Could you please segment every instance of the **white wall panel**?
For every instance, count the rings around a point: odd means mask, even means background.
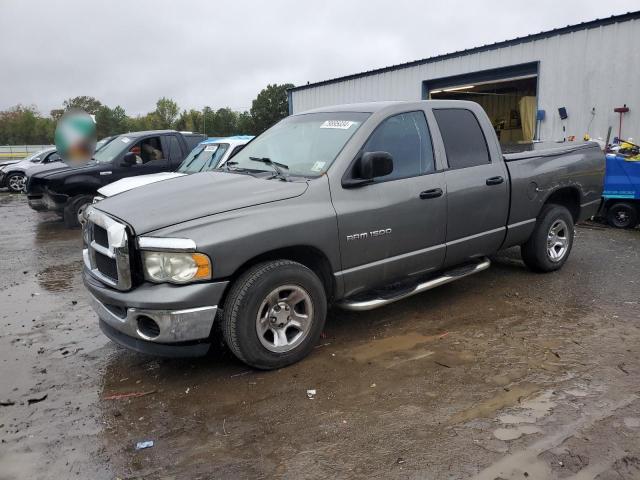
[[[566,106],[569,116],[565,122],[568,135],[582,136],[588,130],[593,137],[604,137],[610,124],[617,135],[618,116],[612,109],[625,103],[632,109],[624,118],[623,136],[631,136],[640,142],[640,47],[640,20],[634,19],[506,46],[494,49],[392,70],[328,84],[308,87],[292,92],[293,113],[329,105],[386,100],[421,100],[422,81],[483,70],[539,61],[538,108],[546,110],[546,118],[541,127],[541,139],[557,139],[562,137],[562,123],[557,112],[558,107]],[[590,114],[595,106],[595,115]]]

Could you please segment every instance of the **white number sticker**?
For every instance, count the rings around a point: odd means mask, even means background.
[[[320,127],[320,128],[335,129],[349,129],[355,122],[351,121],[337,120],[326,120]]]
[[[127,137],[122,137],[121,140],[125,144],[130,142],[131,140]]]

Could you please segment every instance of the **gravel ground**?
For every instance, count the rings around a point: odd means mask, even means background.
[[[100,332],[81,282],[81,232],[66,230],[56,216],[31,212],[23,196],[0,193],[0,403],[0,479],[79,478],[105,479],[146,478],[321,478],[640,479],[640,230],[619,231],[592,224],[578,226],[573,254],[562,271],[544,275],[527,272],[514,249],[497,255],[488,271],[378,310],[355,314],[332,309],[320,344],[309,358],[289,368],[271,372],[251,371],[220,346],[207,357],[195,360],[158,359],[129,352],[109,342]],[[153,440],[153,447],[136,451],[136,442]],[[316,389],[315,398],[308,398],[307,389]],[[141,396],[120,398],[135,392]]]

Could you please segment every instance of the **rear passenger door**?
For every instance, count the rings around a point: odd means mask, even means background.
[[[369,152],[388,152],[393,158],[393,173],[377,178],[373,183],[356,188],[342,188],[332,192],[332,201],[337,214],[343,270],[337,274],[342,276],[346,295],[352,295],[360,290],[382,285],[409,276],[422,274],[439,268],[444,260],[445,218],[446,200],[443,173],[436,170],[431,138],[423,111],[411,111],[390,116],[381,122],[365,143],[359,155]]]
[[[502,157],[492,158],[487,139],[492,132],[484,132],[476,114],[470,110],[461,108],[445,108],[433,110],[445,150],[448,168],[445,172],[445,179],[447,187],[447,221],[445,266],[453,265],[468,258],[481,256],[493,253],[498,250],[504,239],[509,206],[508,175]]]
[[[169,166],[171,170],[176,170],[183,160],[185,156],[183,153],[183,150],[178,139],[175,135],[168,135],[163,137],[165,147],[165,151],[168,152],[168,156]]]

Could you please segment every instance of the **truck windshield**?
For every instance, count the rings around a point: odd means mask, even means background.
[[[209,170],[216,168],[221,159],[228,148],[228,144],[206,144],[196,146],[189,154],[181,164],[177,170],[179,173],[194,173]]]
[[[308,177],[315,177],[323,174],[330,166],[344,146],[370,114],[359,112],[336,112],[332,113],[316,113],[291,116],[284,119],[258,137],[233,157],[233,167],[257,171],[273,171],[272,168],[254,159],[268,159],[281,166],[285,166],[287,174]]]
[[[111,141],[95,152],[94,156],[94,160],[99,163],[109,163],[124,150],[128,146],[132,144],[133,140],[125,135],[121,135],[123,136],[118,137]]]

